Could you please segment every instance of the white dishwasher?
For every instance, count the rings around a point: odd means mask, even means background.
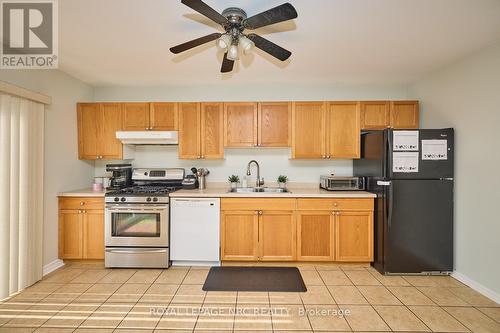
[[[220,198],[170,198],[170,254],[173,265],[188,265],[192,266],[201,265],[220,265],[219,245],[220,233]]]

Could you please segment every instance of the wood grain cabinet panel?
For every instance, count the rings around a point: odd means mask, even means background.
[[[178,107],[177,103],[171,102],[165,102],[159,103],[151,103],[150,106],[150,126],[149,126],[151,130],[166,131],[173,131],[178,129]]]
[[[304,261],[334,261],[334,216],[331,211],[299,211],[297,215],[297,260]]]
[[[179,103],[178,108],[179,116],[178,120],[179,132],[179,159],[197,159],[201,158],[201,144],[200,140],[201,130],[201,122],[200,103]]]
[[[259,237],[258,241],[259,245],[259,260],[266,261],[291,261],[296,260],[296,231],[295,216],[293,212],[289,211],[262,211],[259,216]]]
[[[59,197],[59,259],[104,259],[104,198]],[[66,209],[68,208],[79,208],[77,209]]]
[[[336,230],[335,234],[336,254],[336,261],[353,262],[369,262],[373,261],[373,212],[359,211],[361,212],[336,212],[335,220]]]
[[[335,103],[330,103],[328,117],[328,151],[327,158],[334,158],[355,159],[360,158],[360,137],[361,133],[360,126],[360,104],[357,102],[337,102]]]
[[[100,135],[100,145],[99,154],[101,159],[122,159],[123,153],[123,147],[121,142],[116,137],[116,131],[121,131],[122,127],[122,113],[121,104],[117,103],[102,103],[101,106],[102,120],[99,126],[101,134]]]
[[[258,147],[289,147],[291,140],[291,103],[287,102],[263,102],[258,104]]]
[[[59,258],[64,259],[81,259],[83,256],[83,217],[79,210],[59,210]]]
[[[391,127],[397,129],[415,129],[419,128],[419,105],[418,101],[394,101],[390,103]]]
[[[361,109],[361,128],[365,130],[379,129],[380,130],[390,127],[390,102],[386,101],[365,101],[360,103]]]
[[[236,103],[224,103],[224,147],[250,147],[257,146],[257,116],[258,110],[257,103],[245,102],[240,102]]]
[[[91,160],[99,158],[99,150],[100,146],[99,139],[100,139],[99,124],[101,120],[101,113],[100,104],[96,103],[80,103],[77,105],[78,137],[79,159],[86,159]]]
[[[222,211],[221,218],[221,259],[224,260],[249,261],[256,261],[258,258],[258,213],[254,211]]]
[[[206,159],[222,159],[224,156],[223,129],[224,116],[222,103],[201,103],[201,158]]]
[[[150,103],[122,103],[123,113],[123,131],[145,131],[150,129]]]
[[[326,115],[326,104],[323,102],[294,102],[292,105],[292,158],[297,159],[320,159],[326,157],[326,135],[325,131]]]

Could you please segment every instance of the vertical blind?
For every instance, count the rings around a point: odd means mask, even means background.
[[[43,205],[43,170],[44,156],[43,152],[44,124],[44,105],[30,100],[6,94],[0,92],[0,300],[42,279]]]

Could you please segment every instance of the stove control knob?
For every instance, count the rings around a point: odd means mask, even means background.
[[[145,200],[147,200],[147,202],[151,202],[151,198],[149,197]]]
[[[125,196],[124,198],[123,196],[121,199],[122,202],[125,202],[126,200]]]
[[[114,199],[115,202],[118,202],[119,200],[118,196],[117,198],[116,196]]]
[[[153,198],[153,201],[156,202],[158,201],[158,198],[154,197],[156,198]]]
[[[147,176],[148,174],[148,172],[144,172],[144,176]]]

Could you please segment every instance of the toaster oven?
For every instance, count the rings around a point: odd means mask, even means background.
[[[326,190],[333,191],[358,191],[365,190],[365,178],[361,177],[337,177],[330,175],[324,175],[320,177],[320,187]]]

